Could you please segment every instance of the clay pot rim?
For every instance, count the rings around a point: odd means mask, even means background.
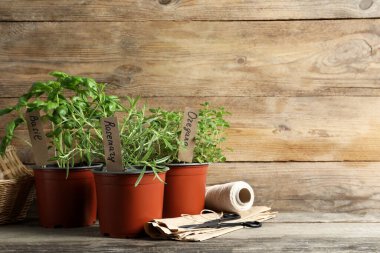
[[[69,167],[69,170],[86,170],[84,169],[97,170],[101,169],[105,166],[104,165],[103,163],[94,163],[91,165],[79,166]],[[67,168],[58,167],[56,164],[49,164],[44,167],[35,165],[27,166],[29,168],[35,170],[67,170]]]
[[[142,171],[134,169],[136,170],[119,171],[115,171],[99,170],[93,170],[93,173],[98,174],[118,175],[138,175],[142,173],[140,172]],[[147,170],[143,173],[146,174],[154,174],[154,171],[150,170]],[[169,170],[165,170],[167,171],[157,172],[157,174],[159,174],[165,173]],[[103,167],[103,169],[106,169],[106,167]],[[138,166],[137,166],[135,167],[140,167]]]
[[[173,163],[165,165],[169,167],[169,168],[172,167],[182,167],[191,166],[195,166],[210,165],[210,163]]]

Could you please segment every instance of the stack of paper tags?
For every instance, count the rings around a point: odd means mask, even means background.
[[[244,222],[262,222],[274,218],[278,212],[270,212],[271,208],[263,206],[256,206],[247,211],[241,212],[233,219],[223,219],[223,213],[208,213],[196,215],[183,215],[182,217],[162,219],[156,219],[145,224],[145,232],[151,237],[155,239],[167,239],[183,241],[202,241],[222,235],[244,228]]]

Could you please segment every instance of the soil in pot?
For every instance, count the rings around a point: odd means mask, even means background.
[[[170,170],[167,172],[164,199],[164,206],[163,217],[166,218],[179,217],[183,214],[199,214],[204,209],[205,201],[206,181],[208,164],[179,164],[177,165],[169,165]]]
[[[34,169],[38,210],[40,223],[41,226],[49,228],[66,228],[88,226],[96,223],[96,211],[97,207],[94,177],[92,171],[93,167],[83,167],[70,169],[68,177],[66,179],[66,169],[49,167],[48,168]]]
[[[98,172],[94,171],[96,186],[98,205],[98,214],[101,233],[105,236],[120,238],[130,238],[139,236],[144,234],[144,224],[147,222],[156,218],[162,218],[163,203],[164,187],[164,183],[157,179],[153,173],[146,173],[136,188],[135,183],[140,174],[111,172]],[[161,180],[165,181],[165,173],[159,173]]]

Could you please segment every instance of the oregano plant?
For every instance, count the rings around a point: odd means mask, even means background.
[[[231,114],[226,111],[224,107],[212,108],[208,102],[204,102],[206,103],[201,104],[202,107],[199,112],[199,116],[198,129],[195,140],[196,145],[194,151],[194,162],[204,163],[205,162],[225,162],[226,158],[224,155],[221,145],[226,139],[225,130],[230,127],[229,123],[226,121],[225,116]]]
[[[195,145],[193,162],[201,163],[216,162],[225,162],[226,158],[221,144],[226,140],[225,131],[230,126],[225,117],[230,114],[224,107],[214,108],[207,102],[201,104],[199,112],[198,130],[195,139],[196,147]],[[170,111],[159,108],[157,109],[150,109],[152,121],[151,126],[162,133],[164,133],[165,138],[162,137],[160,147],[162,152],[169,156],[168,162],[173,163],[178,163],[178,152],[183,146],[179,138],[181,131],[181,125],[183,113],[178,111]]]
[[[24,113],[27,111],[40,111],[42,120],[51,126],[45,131],[49,141],[49,149],[54,149],[54,155],[50,160],[56,162],[59,167],[71,167],[79,163],[86,165],[90,165],[97,158],[101,157],[100,147],[101,143],[101,133],[97,131],[97,126],[101,118],[111,116],[116,112],[124,110],[118,97],[107,95],[105,91],[105,84],[101,83],[97,83],[94,79],[83,77],[69,75],[65,73],[56,71],[49,74],[57,79],[44,82],[37,82],[32,85],[28,92],[22,95],[19,99],[16,105],[0,110],[0,116],[13,112],[17,112],[17,117],[7,124],[5,133],[0,144],[0,154],[4,154],[6,148],[11,142],[14,136],[15,129],[21,124],[25,123]]]

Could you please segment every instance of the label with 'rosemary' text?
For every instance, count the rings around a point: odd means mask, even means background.
[[[118,122],[116,117],[110,117],[101,119],[102,131],[106,166],[108,171],[123,171],[122,159],[121,150],[121,143],[119,131],[118,126]]]
[[[32,146],[32,150],[34,158],[36,165],[41,166],[42,166],[46,165],[49,158],[48,153],[48,149],[46,136],[44,132],[39,111],[33,111],[29,112],[26,112],[25,117],[27,124],[30,138]]]
[[[187,107],[186,106],[183,117],[181,134],[180,139],[184,146],[179,150],[178,157],[179,160],[185,162],[192,162],[194,154],[195,142],[195,138],[197,130],[198,121],[199,115],[199,110]]]

